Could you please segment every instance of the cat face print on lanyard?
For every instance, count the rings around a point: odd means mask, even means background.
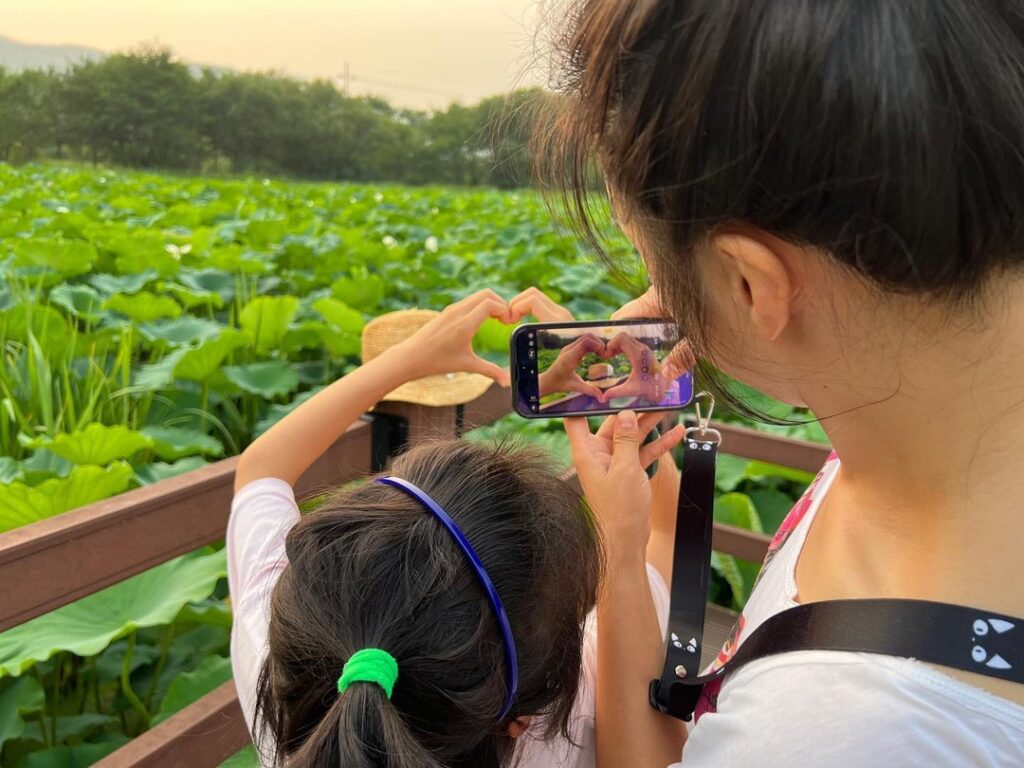
[[[999,637],[1014,628],[1014,624],[1006,620],[995,618],[980,618],[974,621],[972,641],[974,645],[971,652],[973,661],[984,666],[996,669],[1011,669],[1012,667],[998,651],[1000,650],[1007,651],[1003,646],[1004,638]],[[983,637],[985,645],[980,644]]]

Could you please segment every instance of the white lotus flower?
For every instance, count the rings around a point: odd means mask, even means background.
[[[388,248],[392,248],[397,245],[397,241],[392,235],[387,235],[382,238],[382,244]]]
[[[438,238],[434,236],[428,236],[425,241],[425,248],[428,252],[433,253],[437,253],[439,245]]]
[[[191,244],[186,244],[182,246],[179,246],[175,244],[169,244],[165,246],[165,250],[176,260],[180,261],[182,256],[191,252],[192,248]]]

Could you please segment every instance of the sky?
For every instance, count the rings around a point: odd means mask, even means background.
[[[0,34],[28,43],[89,46],[113,53],[154,42],[171,47],[181,60],[242,70],[274,70],[298,77],[337,78],[340,86],[347,62],[351,93],[379,93],[398,106],[440,108],[455,100],[466,103],[525,84],[543,81],[533,44],[540,16],[536,0],[0,0]]]

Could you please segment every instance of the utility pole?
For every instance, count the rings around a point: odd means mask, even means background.
[[[344,61],[343,87],[343,91],[346,96],[350,95],[350,66],[348,61]]]

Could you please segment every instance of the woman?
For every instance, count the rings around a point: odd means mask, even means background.
[[[902,597],[959,604],[1024,617],[1024,571],[1019,566],[1024,476],[1024,5],[1008,0],[644,0],[583,0],[568,11],[559,76],[565,98],[544,152],[583,231],[590,233],[588,169],[599,162],[619,221],[644,258],[654,286],[619,316],[674,316],[697,355],[736,379],[819,416],[837,453],[787,521],[723,660],[767,617],[798,603],[845,598]],[[706,766],[1024,765],[1024,686],[984,675],[878,655],[816,651],[781,655],[751,663],[708,692],[690,735],[647,705],[647,682],[659,674],[664,651],[643,567],[648,518],[602,443],[579,421],[569,424],[578,473],[596,515],[619,546],[598,604],[597,765],[616,767]]]

